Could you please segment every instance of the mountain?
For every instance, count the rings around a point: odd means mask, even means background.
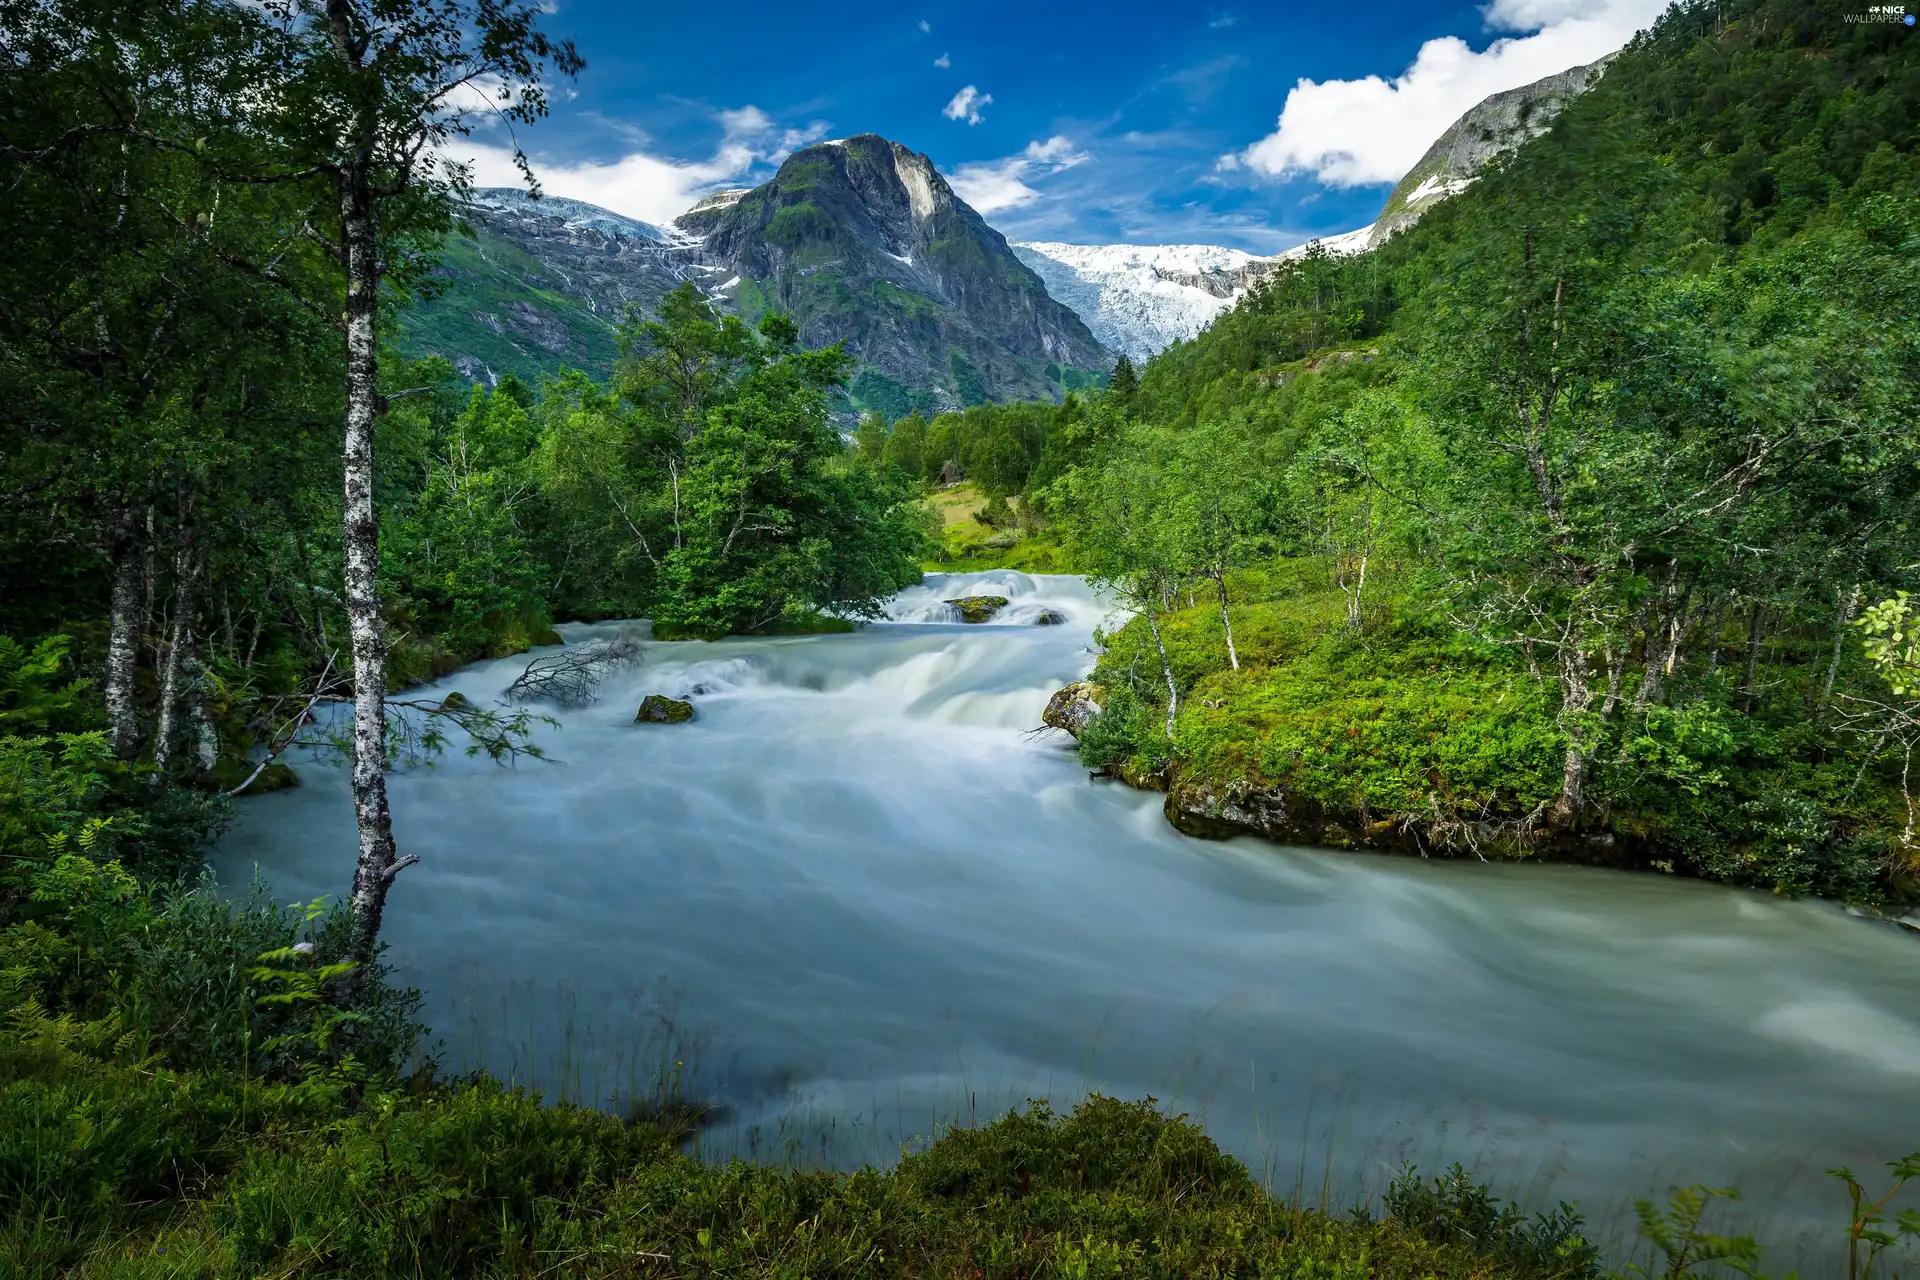
[[[926,157],[875,135],[861,135],[796,151],[762,187],[716,193],[666,227],[640,222],[582,202],[506,189],[481,189],[463,212],[472,235],[451,241],[440,269],[440,292],[405,317],[405,348],[410,355],[442,354],[470,378],[489,379],[510,371],[530,379],[567,365],[604,376],[617,356],[617,324],[631,305],[649,311],[666,291],[692,280],[718,305],[753,321],[770,308],[790,313],[810,347],[844,341],[857,362],[848,408],[899,416],[914,408],[935,411],[974,403],[1054,397],[1098,381],[1115,359],[1074,311],[1049,296],[1045,284],[971,208],[957,198]]]
[[[1364,252],[1416,222],[1435,203],[1466,188],[1489,160],[1543,132],[1568,101],[1595,83],[1612,56],[1485,98],[1452,124],[1392,192],[1378,220],[1366,227],[1318,240],[1267,258],[1216,246],[1079,245],[1039,242],[1014,244],[1014,252],[1040,275],[1053,295],[1073,307],[1103,344],[1140,362],[1177,341],[1194,337],[1259,279],[1282,263],[1302,257],[1316,245],[1336,255]]]
[[[440,293],[405,313],[403,349],[408,355],[444,354],[464,376],[489,383],[508,371],[529,380],[566,366],[604,375],[618,355],[617,323],[631,304],[650,310],[666,292],[688,278],[698,278],[696,242],[675,229],[632,220],[582,202],[552,196],[534,200],[517,188],[478,189],[462,213],[472,235],[450,237],[439,270]]]
[[[676,221],[677,230],[697,240],[700,268],[721,281],[712,292],[749,319],[772,307],[791,313],[810,347],[844,341],[861,366],[852,384],[853,405],[897,416],[911,407],[942,409],[974,403],[1055,397],[1092,381],[1114,361],[1077,313],[1051,296],[1042,280],[974,210],[958,199],[927,157],[876,135],[866,134],[813,145],[790,156],[770,182],[747,192],[709,200]]]
[[[1333,254],[1347,254],[1365,250],[1372,227],[1312,241],[1278,255],[1262,257],[1219,246],[1197,245],[1141,246],[1124,244],[1087,246],[1047,242],[1013,243],[1013,252],[1042,278],[1051,294],[1078,312],[1101,343],[1140,362],[1177,341],[1193,338],[1260,278],[1281,264],[1302,257],[1316,245]]]
[[[1374,247],[1415,223],[1431,204],[1465,189],[1489,160],[1512,150],[1546,130],[1568,101],[1585,91],[1598,79],[1614,55],[1609,55],[1589,65],[1578,66],[1515,89],[1491,95],[1467,111],[1443,133],[1393,190],[1373,228],[1367,247]]]

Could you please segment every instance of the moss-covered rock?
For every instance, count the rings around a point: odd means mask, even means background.
[[[1069,620],[1065,615],[1051,608],[1042,612],[1034,621],[1034,625],[1045,626],[1065,625]]]
[[[690,702],[658,694],[649,694],[641,703],[635,718],[635,723],[681,723],[694,719],[695,711]]]
[[[542,647],[561,646],[565,644],[564,638],[551,626],[547,625],[536,629],[529,638],[531,645],[535,647]]]
[[[440,708],[441,712],[450,713],[470,709],[474,704],[457,690],[448,693],[441,701]]]
[[[987,622],[1010,603],[1006,597],[979,595],[946,600],[945,603],[957,609],[964,623],[975,624]]]
[[[1107,692],[1101,685],[1087,681],[1079,681],[1062,688],[1051,697],[1041,719],[1045,725],[1063,730],[1078,738],[1088,723],[1104,709],[1108,700]]]

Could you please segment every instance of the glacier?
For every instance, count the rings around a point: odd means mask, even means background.
[[[1254,281],[1281,263],[1303,257],[1316,242],[1331,253],[1343,255],[1365,251],[1371,226],[1306,243],[1270,258],[1213,245],[1080,245],[1052,242],[1013,242],[1009,248],[1040,277],[1051,296],[1078,313],[1101,344],[1141,362],[1176,342],[1192,338],[1241,297]]]

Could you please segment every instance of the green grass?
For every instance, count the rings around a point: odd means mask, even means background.
[[[1119,692],[1105,720],[1081,743],[1084,761],[1177,790],[1282,796],[1296,824],[1287,837],[1346,844],[1360,838],[1394,847],[1567,857],[1690,873],[1785,894],[1819,894],[1874,906],[1910,895],[1887,839],[1904,818],[1895,786],[1857,770],[1857,761],[1821,749],[1805,711],[1805,682],[1819,674],[1807,662],[1761,670],[1778,703],[1766,716],[1736,716],[1727,710],[1734,688],[1724,681],[1684,715],[1657,704],[1636,717],[1624,707],[1608,720],[1588,767],[1587,794],[1595,809],[1582,831],[1612,837],[1598,844],[1539,823],[1560,789],[1565,742],[1552,675],[1529,672],[1520,649],[1473,642],[1409,582],[1376,572],[1361,628],[1346,626],[1345,599],[1316,560],[1280,561],[1230,578],[1234,635],[1242,668],[1230,669],[1218,602],[1208,583],[1177,599],[1161,626],[1181,698],[1172,734],[1163,729],[1166,688],[1145,622],[1134,618],[1110,637],[1094,678]]]
[[[706,1164],[678,1152],[674,1134],[649,1121],[541,1101],[487,1082],[373,1097],[356,1106],[317,1106],[240,1079],[110,1067],[54,1048],[0,1052],[0,1182],[9,1192],[0,1230],[0,1271],[22,1279],[279,1277],[832,1276],[963,1278],[1060,1276],[1485,1277],[1554,1273],[1420,1234],[1397,1221],[1326,1215],[1277,1201],[1193,1125],[1145,1104],[1093,1097],[1062,1117],[1038,1103],[978,1128],[953,1128],[892,1167],[842,1174],[745,1163]]]

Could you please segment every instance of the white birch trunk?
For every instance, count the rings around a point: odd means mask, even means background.
[[[387,652],[377,591],[378,527],[374,504],[375,436],[378,415],[376,310],[379,273],[374,215],[365,172],[350,170],[342,180],[342,223],[347,269],[343,548],[345,561],[344,592],[350,631],[354,695],[354,745],[351,785],[358,836],[358,851],[351,898],[352,921],[348,955],[363,967],[374,961],[388,888],[398,869],[386,783],[387,732],[385,698]]]
[[[121,761],[135,758],[140,745],[134,683],[138,652],[143,587],[142,578],[143,560],[136,533],[137,523],[130,508],[117,521],[113,549],[113,575],[110,599],[110,624],[103,691],[113,752]]]

